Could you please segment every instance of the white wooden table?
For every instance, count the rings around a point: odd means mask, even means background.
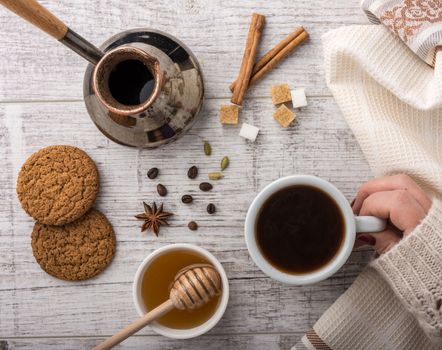
[[[367,22],[356,0],[286,0],[282,1],[206,0],[147,1],[143,0],[48,0],[42,2],[75,30],[97,44],[119,31],[136,27],[152,27],[174,34],[189,46],[200,60],[205,75],[206,99],[201,118],[188,134],[175,143],[156,150],[139,150],[120,146],[106,139],[95,127],[89,118],[82,100],[82,80],[86,62],[44,34],[2,8],[0,14],[0,349],[78,349],[89,348],[136,317],[131,292],[133,276],[140,262],[153,250],[166,244],[180,242],[197,244],[209,250],[219,258],[228,273],[231,290],[229,306],[222,321],[209,333],[196,339],[185,341],[170,340],[157,335],[147,328],[122,344],[121,349],[289,349],[317,319],[326,308],[348,287],[369,259],[370,251],[355,252],[342,270],[333,277],[314,286],[304,287],[285,286],[266,277],[254,264],[248,255],[243,237],[243,223],[248,206],[256,193],[269,182],[282,176],[297,173],[315,174],[331,181],[351,199],[357,187],[371,176],[370,170],[352,134],[341,115],[325,84],[322,63],[321,34],[340,26]],[[58,280],[43,272],[33,258],[30,241],[33,220],[22,211],[15,194],[16,176],[24,160],[34,151],[51,144],[73,144],[87,151],[98,165],[103,183],[96,206],[106,214],[114,226],[118,240],[116,258],[103,273],[93,279],[75,283]],[[217,115],[219,105],[229,100],[228,86],[238,71],[250,15],[254,11],[265,14],[267,19],[260,53],[274,45],[296,26],[302,25],[311,33],[311,39],[248,93],[241,119],[262,129],[256,143],[249,143],[238,136],[239,128],[220,126]],[[154,165],[161,169],[160,181],[168,187],[170,195],[164,199],[166,207],[176,213],[170,228],[163,228],[158,239],[150,233],[140,233],[139,224],[132,216],[142,210],[142,200],[158,200],[154,183],[146,178],[146,171]],[[269,96],[269,85],[284,82],[307,89],[309,106],[299,111],[297,123],[287,129],[281,129],[271,117],[274,109]],[[186,175],[189,166],[196,164],[202,175],[215,168],[224,154],[232,160],[225,179],[216,183],[211,193],[202,193]],[[181,205],[180,198],[183,193],[191,193],[197,201],[192,207]],[[205,157],[202,151],[203,140],[209,140],[213,148],[213,157]],[[209,201],[217,204],[218,212],[212,217],[205,212],[205,206]],[[190,232],[185,225],[192,219],[200,223],[198,232]]]

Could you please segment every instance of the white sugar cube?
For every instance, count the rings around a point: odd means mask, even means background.
[[[257,136],[259,132],[259,128],[256,127],[252,125],[245,123],[243,123],[240,131],[239,136],[240,136],[247,139],[251,141],[255,141]]]
[[[307,106],[307,101],[304,88],[298,88],[300,89],[291,90],[292,102],[293,107],[296,108]]]

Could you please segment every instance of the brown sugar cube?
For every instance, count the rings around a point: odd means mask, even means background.
[[[273,116],[275,120],[279,122],[280,125],[285,128],[289,126],[291,122],[292,122],[296,119],[296,114],[284,105],[282,105],[275,111]]]
[[[281,84],[279,85],[275,85],[271,87],[271,95],[273,104],[275,105],[291,101],[292,100],[290,88],[289,88],[288,84]]]
[[[231,104],[233,105],[222,105],[221,104],[219,118],[220,116],[220,122],[223,124],[238,124],[239,116],[239,106],[235,105]]]

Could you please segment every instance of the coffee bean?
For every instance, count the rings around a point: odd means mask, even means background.
[[[207,212],[210,214],[214,214],[216,210],[216,208],[214,204],[213,203],[209,203],[211,204],[208,204],[207,208]]]
[[[190,179],[195,179],[198,175],[198,168],[195,166],[191,166],[193,167],[190,167],[187,174]]]
[[[149,169],[147,173],[147,177],[150,179],[154,179],[158,176],[159,170],[158,168],[154,167],[150,169]]]
[[[159,195],[163,197],[167,195],[167,190],[165,186],[161,184],[158,184],[157,187],[157,191]]]
[[[192,203],[193,199],[194,198],[190,195],[183,195],[182,198],[182,202],[186,204]]]
[[[196,231],[198,228],[198,226],[196,222],[192,221],[188,223],[188,228],[193,231]]]
[[[201,182],[203,183],[200,183],[199,187],[201,191],[210,191],[213,187],[210,183],[206,182]]]

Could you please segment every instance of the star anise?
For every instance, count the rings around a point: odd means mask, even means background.
[[[141,228],[142,232],[149,229],[153,230],[156,236],[158,236],[159,230],[161,225],[168,225],[167,221],[169,217],[173,215],[173,213],[165,212],[163,209],[163,204],[162,202],[158,209],[155,202],[153,202],[152,206],[148,205],[147,203],[143,202],[145,212],[141,214],[136,215],[135,218],[145,221]]]

